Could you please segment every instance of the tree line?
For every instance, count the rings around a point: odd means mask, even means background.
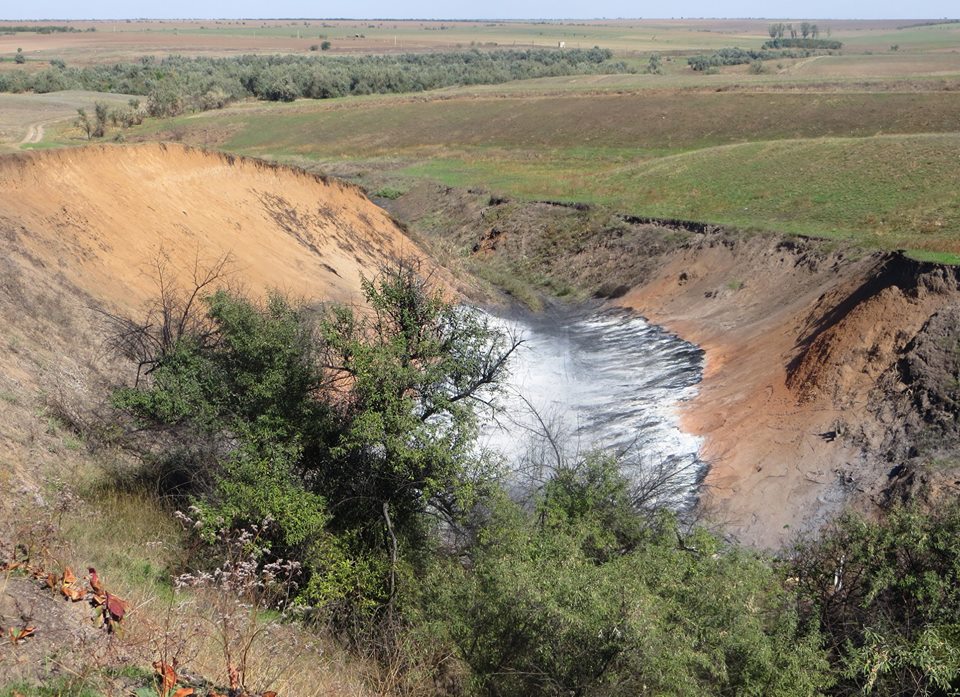
[[[19,24],[17,25],[6,25],[0,26],[0,34],[29,33],[47,34],[56,33],[69,33],[83,31],[93,32],[97,30],[94,26],[85,30],[81,30],[73,26],[61,25],[31,25]]]
[[[484,51],[476,50],[453,52],[349,57],[333,56],[243,56],[226,58],[144,57],[140,61],[101,66],[69,67],[55,60],[47,69],[35,72],[17,71],[0,72],[0,92],[48,92],[73,89],[146,96],[148,112],[155,116],[169,116],[189,111],[217,108],[230,102],[250,97],[270,101],[290,101],[302,97],[319,99],[358,95],[415,92],[457,85],[496,84],[514,80],[580,74],[628,73],[631,69],[621,61],[614,61],[612,51],[595,48],[567,50],[544,49]]]
[[[763,44],[763,49],[790,48],[800,48],[834,50],[842,49],[842,42],[819,38],[820,32],[818,25],[804,21],[796,27],[791,23],[773,23],[768,28],[768,33],[771,39]],[[830,31],[828,27],[827,32],[829,37]]]
[[[689,66],[695,71],[705,71],[723,66],[747,64],[759,61],[787,58],[801,58],[816,54],[809,50],[798,51],[794,50],[742,49],[734,47],[721,49],[711,54],[707,54],[692,56],[687,59]]]

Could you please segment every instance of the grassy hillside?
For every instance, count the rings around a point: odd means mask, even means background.
[[[956,195],[960,180],[955,164],[960,151],[960,134],[855,138],[794,139],[713,147],[592,172],[581,170],[569,159],[561,170],[539,163],[508,163],[492,158],[434,160],[400,170],[400,176],[435,179],[451,186],[484,186],[526,197],[603,203],[637,215],[704,221],[761,230],[773,230],[828,237],[851,238],[867,247],[902,248],[955,255],[960,252],[960,207]]]
[[[230,151],[300,162],[351,174],[374,191],[385,188],[399,194],[421,179],[461,187],[481,187],[520,199],[552,199],[596,203],[636,215],[689,219],[756,229],[855,239],[867,247],[900,248],[952,255],[959,251],[960,213],[956,204],[959,94],[954,92],[792,92],[646,90],[625,94],[427,98],[386,97],[297,103],[283,106],[243,106],[215,113],[147,124],[136,137],[169,138],[220,146]]]
[[[626,168],[599,179],[596,188],[606,200],[632,202],[631,208],[647,215],[705,220],[731,225],[835,237],[851,237],[867,246],[960,253],[960,202],[957,198],[960,176],[954,164],[960,154],[960,135],[954,134],[923,136],[878,136],[860,139],[836,138],[755,143],[709,149]]]

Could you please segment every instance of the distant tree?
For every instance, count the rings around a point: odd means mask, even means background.
[[[811,37],[814,39],[817,39],[819,34],[819,29],[817,25],[813,24],[810,28]]]
[[[811,29],[811,24],[808,22],[802,22],[800,26],[800,30],[801,36],[805,39],[809,37]]]
[[[23,64],[27,61],[23,53],[22,48],[18,48],[15,56],[14,60],[16,64]]]
[[[90,119],[89,116],[84,108],[77,108],[78,117],[74,124],[84,132],[88,140],[90,139],[93,131],[93,124]]]
[[[105,134],[109,115],[108,104],[101,102],[96,102],[94,106],[94,118],[95,118],[91,135],[96,138],[102,138]]]
[[[779,28],[780,24],[771,24],[768,28],[768,33],[772,40],[778,37]]]
[[[325,51],[330,49],[332,44],[329,40],[325,40],[321,42],[320,46],[321,50]]]
[[[792,24],[787,24],[786,27],[790,34],[790,37],[793,39],[797,38],[797,31],[793,26]]]
[[[660,54],[651,54],[645,73],[658,75],[663,73],[661,59]]]

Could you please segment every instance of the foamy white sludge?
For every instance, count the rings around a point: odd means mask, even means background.
[[[681,508],[696,498],[696,490],[705,468],[698,456],[701,439],[679,429],[678,404],[695,396],[702,375],[703,351],[637,316],[624,311],[582,312],[556,311],[541,315],[492,319],[496,325],[520,332],[524,340],[511,365],[510,383],[498,402],[503,408],[496,422],[484,427],[484,445],[502,453],[513,466],[522,467],[531,444],[531,434],[542,431],[540,418],[561,434],[561,441],[579,451],[601,448],[624,453],[624,467],[637,481],[653,472],[671,474],[674,493],[668,503]]]

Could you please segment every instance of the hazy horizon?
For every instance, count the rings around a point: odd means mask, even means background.
[[[542,20],[546,21],[636,19],[806,19],[836,20],[851,19],[945,19],[957,11],[955,2],[944,0],[918,0],[912,3],[872,2],[853,0],[834,2],[827,0],[789,0],[772,5],[761,0],[729,0],[721,5],[707,0],[682,0],[670,4],[668,13],[661,4],[627,2],[623,0],[599,0],[590,4],[568,0],[491,0],[483,4],[482,16],[476,5],[464,4],[462,10],[439,0],[411,0],[400,5],[379,0],[365,0],[325,4],[322,16],[316,14],[316,4],[302,0],[279,0],[269,3],[253,0],[145,0],[132,9],[131,4],[120,0],[103,0],[81,4],[64,0],[35,0],[13,9],[0,19],[10,21],[165,19],[170,20],[250,19],[461,20]]]

